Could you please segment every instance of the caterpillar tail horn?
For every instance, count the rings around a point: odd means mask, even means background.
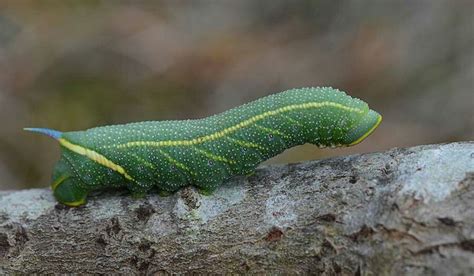
[[[45,128],[24,128],[25,131],[28,131],[43,134],[53,138],[57,140],[61,138],[62,132],[56,130]]]

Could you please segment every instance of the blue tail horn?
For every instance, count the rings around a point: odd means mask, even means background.
[[[24,128],[24,130],[43,134],[51,137],[57,140],[61,137],[62,133],[62,132],[51,129],[45,128]]]

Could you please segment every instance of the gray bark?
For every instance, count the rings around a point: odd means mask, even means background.
[[[142,199],[133,199],[125,192],[102,193],[92,196],[85,207],[67,208],[57,204],[48,189],[39,189],[0,193],[0,273],[125,273],[138,274],[195,272],[200,273],[268,273],[291,274],[297,273],[366,275],[430,274],[445,275],[474,275],[474,141],[391,150],[386,152],[340,157],[300,164],[264,167],[250,177],[235,178],[224,185],[212,196],[202,196],[190,187],[164,199],[154,194]]]

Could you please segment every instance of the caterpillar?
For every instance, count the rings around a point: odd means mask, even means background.
[[[56,199],[61,203],[73,207],[85,204],[87,195],[92,191],[101,189],[126,187],[134,196],[143,196],[152,189],[156,189],[163,195],[172,193],[187,185],[194,185],[202,194],[210,194],[227,179],[236,175],[248,175],[254,172],[258,164],[294,146],[309,143],[322,147],[352,146],[358,144],[372,133],[382,121],[382,116],[368,107],[367,103],[347,95],[343,92],[329,87],[292,89],[268,96],[216,115],[201,119],[176,121],[149,121],[92,128],[84,131],[64,132],[43,128],[25,128],[25,130],[47,135],[57,140],[61,148],[61,156],[53,171],[51,188]]]

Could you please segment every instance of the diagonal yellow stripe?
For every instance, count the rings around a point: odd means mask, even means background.
[[[271,134],[277,135],[285,138],[289,139],[289,136],[288,136],[281,132],[277,130],[261,126],[257,124],[254,124],[254,126],[262,130]]]
[[[136,158],[139,162],[152,169],[156,169],[155,165],[148,161],[144,159],[138,155],[134,153],[128,153],[131,155]]]
[[[227,158],[221,156],[215,155],[211,153],[204,150],[200,149],[196,147],[191,147],[196,151],[197,151],[207,157],[216,161],[218,161],[231,164],[236,164],[236,162],[232,160],[228,160]]]
[[[323,102],[311,102],[307,103],[290,105],[283,107],[254,116],[235,125],[209,135],[204,136],[188,140],[177,140],[155,141],[133,141],[122,144],[115,145],[116,148],[141,147],[142,146],[165,147],[176,146],[190,146],[216,140],[228,136],[228,135],[246,127],[253,125],[257,122],[269,117],[279,115],[279,114],[297,110],[303,110],[315,108],[329,107],[333,107],[350,112],[360,113],[360,114],[364,113],[364,110],[357,108],[350,107],[334,102],[325,101]]]
[[[197,174],[188,167],[182,163],[178,161],[173,158],[167,153],[159,149],[159,152],[166,157],[169,162],[182,169],[190,173],[191,175],[196,176]]]
[[[293,124],[300,126],[302,126],[302,124],[296,120],[290,117],[283,114],[279,114],[280,116]]]
[[[70,142],[63,138],[61,138],[57,141],[64,147],[77,154],[85,156],[90,159],[102,165],[115,171],[124,176],[127,180],[135,181],[125,170],[123,167],[114,163],[108,159],[104,156],[94,151],[76,144]]]
[[[237,144],[248,148],[255,148],[266,151],[267,150],[266,148],[259,145],[258,144],[246,141],[239,140],[231,137],[229,136],[226,137],[226,139],[228,139]]]

